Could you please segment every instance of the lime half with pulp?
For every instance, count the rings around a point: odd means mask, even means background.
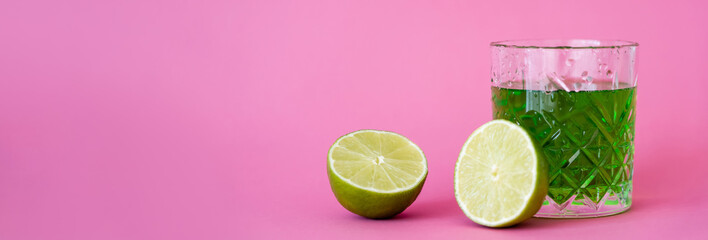
[[[454,184],[455,195],[459,206],[468,218],[479,224],[490,227],[504,227],[514,225],[531,217],[539,210],[547,193],[548,186],[547,165],[540,152],[527,132],[521,127],[505,120],[495,120],[487,123],[475,130],[465,143],[458,158],[455,169]]]
[[[369,218],[390,218],[400,213],[413,203],[423,187],[428,171],[426,159],[420,148],[408,139],[398,134],[392,132],[373,130],[360,130],[340,137],[329,149],[327,167],[330,184],[336,198],[343,207],[356,214]]]

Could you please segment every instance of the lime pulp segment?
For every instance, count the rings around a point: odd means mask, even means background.
[[[408,139],[395,133],[373,130],[361,130],[344,136],[336,141],[329,152],[329,164],[334,173],[349,183],[360,188],[377,192],[395,192],[412,188],[424,178],[427,172],[427,167],[424,155],[420,149]]]

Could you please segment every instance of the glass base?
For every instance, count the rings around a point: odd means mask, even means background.
[[[631,205],[631,192],[623,197],[613,193],[607,193],[600,203],[595,203],[585,197],[576,195],[572,196],[569,200],[562,204],[555,203],[548,195],[541,208],[533,217],[546,218],[588,218],[608,216],[618,214],[627,211]]]

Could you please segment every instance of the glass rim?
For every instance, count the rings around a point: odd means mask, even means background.
[[[495,41],[490,43],[490,46],[495,47],[529,49],[603,49],[612,48],[635,47],[640,46],[637,42],[622,40],[607,40],[585,39],[524,39],[522,40],[511,40]]]

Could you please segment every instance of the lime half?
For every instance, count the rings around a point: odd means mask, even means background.
[[[340,137],[329,149],[327,169],[331,187],[336,198],[343,207],[356,214],[369,218],[390,218],[401,212],[411,205],[421,191],[428,172],[426,159],[420,148],[408,139],[396,133],[376,130],[360,130]]]
[[[465,143],[461,151],[456,164],[454,182],[454,187],[456,199],[461,209],[470,219],[479,224],[490,227],[504,227],[514,225],[531,217],[538,211],[542,204],[548,188],[547,166],[538,149],[529,135],[523,128],[505,120],[495,120],[487,123],[475,130]]]

